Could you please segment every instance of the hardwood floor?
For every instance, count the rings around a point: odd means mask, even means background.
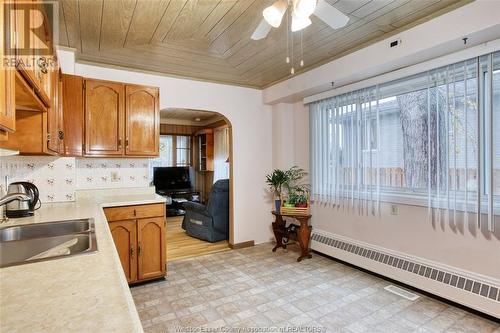
[[[166,239],[167,249],[167,261],[172,261],[182,259],[190,258],[213,253],[229,250],[229,245],[227,240],[214,243],[203,241],[192,237],[186,234],[186,233],[181,226],[183,216],[178,217],[167,217]]]

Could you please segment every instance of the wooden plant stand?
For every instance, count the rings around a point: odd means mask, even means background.
[[[310,237],[312,228],[309,224],[309,221],[312,215],[304,215],[284,214],[274,211],[272,213],[275,217],[275,222],[272,223],[273,230],[276,241],[276,245],[272,251],[274,252],[279,248],[286,249],[287,245],[291,240],[298,241],[301,250],[301,254],[297,259],[298,262],[305,258],[312,258],[309,248]],[[299,222],[300,226],[293,224],[287,227],[283,217],[288,217],[293,218]]]

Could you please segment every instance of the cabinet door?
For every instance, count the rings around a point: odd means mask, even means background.
[[[58,74],[58,84],[57,88],[58,94],[58,105],[57,110],[58,110],[57,114],[58,120],[58,141],[59,143],[58,152],[60,155],[64,155],[64,125],[63,102],[63,85],[61,80],[62,76],[62,72],[59,70],[57,76]]]
[[[62,92],[62,111],[64,139],[64,155],[69,156],[83,156],[84,130],[83,81],[83,77],[64,74],[61,76]]]
[[[58,134],[59,130],[59,92],[58,88],[59,84],[58,73],[56,70],[50,70],[48,74],[47,74],[51,82],[49,86],[50,97],[51,101],[51,105],[47,112],[47,130],[48,136],[47,143],[47,147],[50,152],[57,153],[59,152],[59,138]]]
[[[125,274],[128,282],[130,283],[137,280],[137,251],[136,247],[137,241],[136,224],[136,220],[129,220],[127,221],[118,221],[109,223],[110,230]]]
[[[125,118],[126,140],[126,155],[137,156],[157,156],[159,153],[159,96],[158,89],[150,87],[126,85],[126,114]]]
[[[92,156],[112,156],[123,155],[124,151],[123,147],[124,121],[124,86],[119,83],[95,80],[84,80],[85,100],[85,154]]]
[[[138,229],[138,279],[141,280],[164,276],[166,271],[165,229],[165,217],[159,217],[157,218],[139,219],[137,227]]]
[[[7,131],[15,131],[15,71],[4,63],[4,61],[1,61],[0,66],[0,130]],[[5,9],[5,5],[2,0],[0,3],[0,16],[5,24],[0,25],[0,55],[6,55],[6,51],[5,47],[10,41],[13,36],[13,32],[9,30],[10,23],[9,19],[6,15]],[[7,137],[6,132],[3,136]]]

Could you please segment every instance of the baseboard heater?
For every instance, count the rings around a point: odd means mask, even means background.
[[[488,310],[468,302],[461,302],[456,296],[451,300],[479,310],[495,317],[500,318],[500,313],[493,309],[500,309],[500,283],[488,282],[466,274],[432,265],[426,264],[421,260],[413,259],[402,254],[400,255],[378,248],[350,239],[319,230],[313,230],[311,238],[311,248],[316,251],[347,261],[353,264],[386,276],[395,280],[401,280],[392,276],[381,266],[379,270],[372,269],[363,264],[362,258],[369,261],[374,264],[383,265],[411,274],[418,279],[427,279],[455,288],[460,292],[466,292],[482,299],[481,303],[485,303],[489,305]],[[441,292],[437,293],[429,288],[424,288],[420,285],[406,281],[399,281],[405,283],[445,298],[449,298]],[[347,258],[339,258],[343,254],[350,254],[352,260],[344,260]],[[352,255],[359,256],[361,260],[357,260]]]

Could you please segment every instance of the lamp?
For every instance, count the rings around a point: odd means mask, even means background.
[[[287,4],[286,2],[282,0],[278,0],[272,5],[268,7],[263,10],[263,16],[266,21],[272,26],[276,28],[280,26],[282,19],[287,8]]]
[[[294,0],[293,3],[293,11],[296,16],[300,18],[306,18],[310,16],[314,11],[316,7],[317,0]]]
[[[296,17],[295,12],[292,14],[292,18],[291,31],[294,32],[304,29],[312,23],[309,17]]]

